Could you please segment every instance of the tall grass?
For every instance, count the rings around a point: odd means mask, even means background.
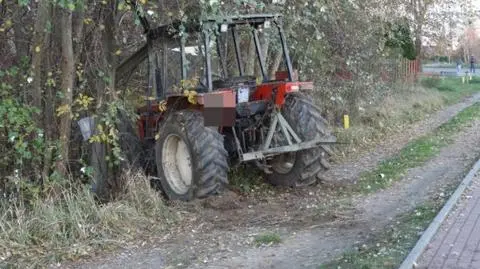
[[[349,144],[343,145],[338,146],[340,154],[336,157],[341,158],[373,144],[389,135],[403,131],[405,127],[424,118],[425,116],[446,106],[457,102],[462,98],[479,91],[480,80],[475,78],[467,84],[462,84],[461,78],[444,79],[438,78],[428,78],[423,80],[417,85],[413,86],[401,85],[395,85],[384,94],[382,98],[378,99],[375,103],[364,105],[359,113],[351,116],[350,128],[347,131],[340,127],[336,129],[336,133],[338,140]]]
[[[125,192],[118,200],[107,204],[99,204],[87,188],[62,188],[55,197],[34,201],[31,206],[27,206],[18,201],[3,201],[0,205],[0,259],[6,265],[15,265],[24,268],[35,268],[46,264],[59,262],[66,258],[70,259],[92,254],[95,250],[104,249],[120,246],[124,242],[145,234],[152,234],[163,230],[170,224],[175,221],[175,217],[165,205],[160,195],[150,185],[147,179],[140,173],[125,173],[126,181]]]

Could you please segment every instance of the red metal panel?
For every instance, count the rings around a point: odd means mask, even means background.
[[[311,83],[303,82],[274,82],[270,83],[265,83],[257,86],[256,90],[253,95],[253,100],[265,100],[272,99],[273,92],[276,91],[275,102],[276,105],[280,106],[284,104],[284,98],[287,93],[294,92],[298,91],[300,87],[311,86]]]

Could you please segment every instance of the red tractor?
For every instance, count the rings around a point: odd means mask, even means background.
[[[247,162],[254,164],[264,172],[266,180],[272,184],[293,187],[310,185],[316,182],[318,175],[328,167],[328,157],[331,153],[330,145],[336,142],[320,112],[310,97],[301,92],[305,89],[313,89],[313,83],[296,81],[282,25],[282,16],[261,14],[257,15],[241,15],[228,18],[185,22],[180,21],[151,29],[146,20],[141,18],[147,38],[146,45],[117,67],[116,78],[122,78],[141,62],[148,61],[149,85],[147,89],[148,103],[139,109],[138,134],[143,143],[153,149],[152,158],[155,163],[155,178],[168,198],[185,201],[209,196],[221,192],[228,183],[228,171],[231,166]],[[258,32],[273,29],[278,39],[276,43],[283,56],[284,70],[276,72],[275,77],[269,77]],[[257,68],[262,77],[258,78],[253,74],[245,74],[242,57],[242,48],[240,40],[243,36],[255,43]],[[239,29],[247,29],[247,35],[239,35]],[[233,48],[230,52],[233,57],[227,57],[226,48]],[[228,46],[228,39],[234,43]]]

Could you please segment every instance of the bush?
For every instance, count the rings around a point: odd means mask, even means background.
[[[37,127],[33,115],[39,111],[31,107],[25,106],[13,98],[0,99],[0,141],[2,141],[2,147],[0,147],[0,169],[2,177],[18,177],[27,178],[31,180],[36,180],[41,163],[44,149],[44,134],[43,130]]]
[[[436,87],[439,91],[443,91],[443,92],[447,91],[451,91],[452,92],[456,90],[451,86],[453,85],[443,84],[445,85],[440,85],[437,87]]]

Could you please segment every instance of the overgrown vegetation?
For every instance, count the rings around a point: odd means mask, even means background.
[[[63,186],[51,185],[51,189],[56,195],[43,199],[31,199],[29,204],[25,204],[22,199],[14,198],[0,203],[0,257],[2,266],[6,265],[24,268],[38,268],[51,263],[55,264],[66,259],[70,260],[94,254],[104,250],[115,248],[133,240],[150,240],[143,235],[159,233],[178,220],[178,216],[170,211],[164,204],[160,195],[151,186],[142,173],[125,173],[127,179],[123,194],[116,201],[102,205],[96,201],[89,189],[72,185]]]
[[[337,136],[339,140],[348,144],[338,146],[339,153],[338,158],[342,158],[374,144],[378,141],[389,135],[403,131],[407,126],[424,118],[428,115],[448,105],[458,102],[463,98],[479,92],[478,83],[480,83],[480,79],[474,78],[468,83],[462,84],[461,78],[425,78],[421,79],[418,86],[399,85],[387,91],[383,97],[373,104],[365,104],[357,114],[350,115],[351,119],[350,128],[346,130],[341,127],[337,128]]]

